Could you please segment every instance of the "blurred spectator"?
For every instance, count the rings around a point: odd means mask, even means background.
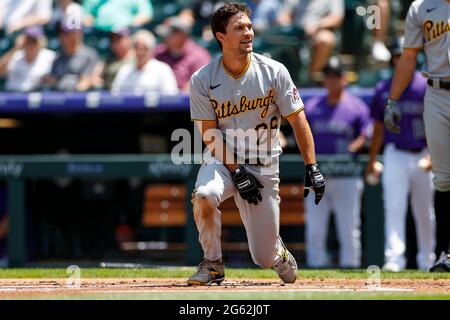
[[[48,76],[44,77],[44,83],[48,88],[60,91],[85,91],[93,88],[97,77],[96,73],[101,63],[95,50],[84,45],[82,41],[83,37],[82,29],[62,23],[59,28],[59,35],[62,51],[59,52],[52,66],[51,72]]]
[[[310,53],[311,61],[309,65],[309,75],[311,79],[315,81],[319,79],[320,72],[326,64],[336,45],[336,36],[334,31],[341,27],[344,17],[344,0],[285,0],[281,11],[278,18],[278,22],[282,25],[294,25],[304,30],[306,37],[312,42],[311,55]]]
[[[192,74],[200,68],[210,62],[211,57],[208,51],[193,41],[189,36],[191,28],[184,19],[176,16],[167,19],[155,29],[156,33],[163,39],[164,43],[157,46],[155,50],[155,58],[166,63],[172,68],[178,84],[178,88],[185,93],[189,92],[189,81]]]
[[[251,18],[253,22],[253,28],[256,33],[261,33],[263,32],[272,25],[276,24],[277,20],[278,12],[281,10],[282,4],[280,0],[247,0],[246,2],[252,11],[252,16]]]
[[[0,187],[0,267],[7,267],[8,263],[7,248],[7,238],[9,227],[7,212],[7,196],[6,189],[3,184]]]
[[[376,86],[371,107],[375,123],[373,139],[370,151],[370,157],[365,174],[379,176],[380,172],[375,169],[376,154],[381,150],[384,141],[385,146],[383,155],[384,167],[382,178],[383,194],[385,213],[385,247],[384,256],[385,262],[383,269],[387,271],[397,272],[406,269],[406,226],[409,197],[411,195],[411,208],[414,219],[418,242],[417,265],[420,270],[427,270],[433,265],[435,258],[435,214],[433,206],[433,190],[430,158],[426,142],[423,115],[423,103],[426,90],[426,79],[416,70],[412,81],[397,102],[403,114],[400,124],[402,135],[395,134],[384,128],[384,119],[385,101],[391,87],[392,79],[383,80]],[[397,45],[392,51],[392,67],[396,66],[402,52],[402,42],[398,41]]]
[[[49,22],[52,14],[52,6],[53,0],[0,0],[0,24],[1,28],[6,30],[6,32],[10,34],[24,29],[27,27],[35,25],[44,25]]]
[[[156,45],[156,40],[154,36],[150,31],[145,30],[141,30],[132,35],[132,41],[135,53],[135,62],[128,63],[121,67],[113,81],[112,88],[112,93],[129,93],[142,94],[151,91],[158,92],[162,94],[173,95],[178,94],[179,91],[175,77],[169,65],[154,58],[153,52]]]
[[[210,23],[213,12],[220,7],[226,2],[222,0],[195,0],[191,5],[184,9],[179,13],[179,16],[186,20],[193,27],[194,35],[199,36],[206,41],[210,41],[214,39],[214,37],[212,34]]]
[[[18,91],[25,92],[35,90],[39,88],[43,77],[50,73],[51,67],[55,57],[55,53],[45,47],[46,43],[46,39],[41,26],[32,26],[25,29],[20,36],[16,38],[14,47],[4,54],[0,59],[0,75],[6,76],[5,90],[10,91]]]
[[[214,39],[210,25],[211,16],[214,11],[226,2],[222,0],[210,0],[204,1],[198,0],[194,0],[192,4],[180,12],[179,16],[184,19],[187,23],[193,27],[193,35],[201,37],[204,41],[208,42]],[[277,21],[278,12],[281,8],[281,0],[248,0],[245,1],[252,11],[252,19],[255,32],[262,32]]]
[[[85,27],[93,27],[99,30],[106,31],[116,30],[122,28],[129,28],[140,27],[150,22],[153,17],[153,6],[151,0],[83,0],[82,4],[85,13],[84,20]]]
[[[361,261],[361,243],[360,208],[363,183],[361,176],[340,177],[328,175],[325,195],[319,205],[315,205],[313,197],[306,198],[306,250],[307,264],[311,267],[325,267],[330,265],[327,254],[327,240],[330,211],[334,212],[336,231],[340,246],[339,265],[346,268],[359,268]],[[361,100],[345,90],[346,82],[342,68],[337,59],[332,58],[329,63],[324,69],[324,85],[327,90],[327,95],[309,99],[305,104],[305,111],[313,134],[317,155],[353,155],[360,151],[371,132],[372,125],[368,106]]]
[[[54,9],[51,20],[51,25],[56,26],[62,23],[68,24],[72,23],[74,25],[81,26],[83,18],[83,10],[82,6],[78,3],[72,0],[57,0],[55,9]]]
[[[381,14],[380,28],[375,28],[373,33],[374,39],[372,46],[372,55],[375,60],[385,62],[390,61],[391,55],[385,44],[386,42],[386,36],[389,30],[390,17],[391,13],[389,0],[377,0],[377,6],[379,6]]]
[[[114,31],[110,33],[110,37],[111,47],[113,55],[110,59],[106,61],[105,65],[105,69],[103,75],[104,83],[104,87],[109,90],[111,90],[113,81],[118,72],[122,66],[133,61],[134,59],[134,51],[132,46],[131,35],[130,30],[125,28],[120,30]]]

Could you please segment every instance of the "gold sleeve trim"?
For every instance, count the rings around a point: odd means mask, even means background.
[[[304,110],[304,105],[303,105],[297,109],[286,116],[281,117],[285,119],[289,117],[290,117],[290,116],[300,112]]]

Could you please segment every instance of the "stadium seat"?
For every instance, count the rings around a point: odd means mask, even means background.
[[[179,184],[151,184],[146,188],[145,193],[142,220],[143,227],[165,227],[184,226],[186,223],[185,202],[186,198],[186,186]]]

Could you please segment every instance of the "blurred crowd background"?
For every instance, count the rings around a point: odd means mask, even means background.
[[[122,65],[140,57],[146,48],[151,52],[150,56],[169,65],[174,72],[179,90],[186,92],[189,74],[220,52],[210,31],[209,24],[211,14],[223,1],[180,0],[176,1],[150,0],[121,1],[117,0],[62,0],[24,1],[2,0],[0,10],[0,71],[3,89],[9,91],[52,90],[76,91],[97,90],[132,90],[119,85],[124,78],[124,71],[114,87],[113,80]],[[373,86],[378,80],[389,76],[388,64],[390,59],[389,48],[397,37],[403,33],[404,21],[411,0],[335,0],[331,1],[265,0],[248,0],[248,5],[252,8],[255,33],[254,51],[267,55],[284,63],[288,68],[296,84],[301,87],[316,86],[321,80],[320,72],[330,55],[337,55],[344,64],[349,83],[361,86]],[[81,65],[69,68],[62,68],[69,60]],[[169,83],[165,88],[152,88],[170,92],[174,90]],[[17,63],[25,52],[27,64]],[[77,46],[82,46],[82,53],[75,54]],[[39,66],[30,72],[34,60]],[[157,73],[161,71],[160,66],[151,69]]]

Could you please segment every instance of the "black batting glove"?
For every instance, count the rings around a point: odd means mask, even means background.
[[[395,100],[388,99],[385,107],[384,116],[384,121],[386,128],[390,131],[394,133],[400,133],[400,127],[401,113],[400,109],[397,104],[397,101]]]
[[[306,165],[306,168],[304,184],[304,197],[306,198],[308,195],[310,190],[313,190],[315,193],[315,204],[318,205],[324,194],[325,190],[325,180],[321,172],[317,163],[313,164]]]
[[[257,205],[262,199],[261,192],[260,194],[259,188],[263,188],[263,185],[250,173],[246,169],[242,164],[240,167],[231,173],[232,179],[237,190],[240,194],[243,199],[247,201],[251,204]]]

